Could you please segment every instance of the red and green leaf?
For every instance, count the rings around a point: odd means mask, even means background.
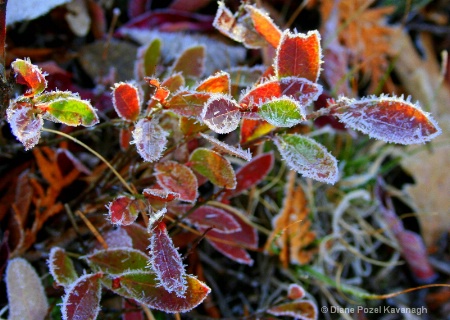
[[[204,80],[196,87],[195,91],[202,92],[216,93],[229,94],[230,92],[230,76],[228,73],[221,71],[211,76]]]
[[[178,297],[175,292],[169,292],[159,284],[156,276],[153,272],[139,271],[135,271],[124,274],[117,278],[120,282],[120,286],[128,292],[128,294],[136,300],[152,308],[169,313],[180,313],[189,311],[202,303],[211,290],[208,286],[194,277],[189,275],[185,276],[186,289],[185,293],[185,297]]]
[[[205,47],[202,45],[196,45],[198,46],[193,46],[183,51],[175,62],[172,71],[175,72],[181,72],[185,78],[198,78],[202,76],[204,72],[205,66],[204,67],[205,59]]]
[[[75,270],[73,262],[66,254],[64,249],[57,247],[53,247],[50,252],[49,256],[48,263],[49,270],[55,281],[59,285],[64,286],[68,286],[77,280],[78,276],[77,272]]]
[[[252,156],[249,149],[245,150],[239,147],[234,147],[223,142],[213,137],[206,134],[200,133],[201,137],[207,140],[212,144],[214,149],[219,152],[229,154],[243,159],[247,161],[251,160]]]
[[[257,85],[244,94],[238,102],[242,109],[250,111],[257,111],[261,105],[275,98],[279,98],[286,96],[291,98],[299,102],[302,112],[306,113],[305,107],[310,104],[318,98],[322,92],[322,86],[306,79],[295,77],[288,77],[280,79],[273,79]]]
[[[199,132],[201,132],[209,130],[208,126],[207,126],[200,121],[195,118],[190,118],[181,116],[179,120],[179,127],[181,131],[184,135],[189,136]]]
[[[308,301],[304,300],[305,301],[295,301],[282,304],[272,307],[267,310],[267,314],[268,313],[275,316],[285,316],[303,320],[316,320],[318,316],[318,310],[316,305],[312,301]]]
[[[339,107],[334,114],[347,126],[360,131],[374,138],[389,142],[403,144],[407,145],[427,142],[441,134],[441,130],[435,120],[426,112],[422,110],[418,104],[411,103],[409,99],[405,100],[401,97],[392,97],[383,96],[379,97],[372,97],[359,100],[344,98],[338,99],[337,103]]]
[[[138,200],[131,197],[123,196],[119,196],[107,205],[108,212],[111,222],[116,225],[129,225],[133,223],[137,218],[140,212],[140,208]]]
[[[258,110],[258,114],[265,120],[271,124],[278,127],[291,127],[307,119],[304,108],[302,109],[298,102],[290,98],[286,97],[280,97],[272,100],[261,105]]]
[[[163,162],[157,163],[155,167],[156,174],[155,175],[160,186],[169,191],[179,194],[179,200],[194,203],[198,196],[198,191],[197,193],[198,185],[197,178],[190,168],[171,160]]]
[[[45,90],[47,86],[47,82],[44,75],[40,69],[35,65],[33,65],[29,59],[25,60],[17,59],[11,63],[11,66],[14,71],[16,78],[16,82],[24,85],[29,86],[27,90],[24,94],[25,97],[31,97],[37,95],[41,93]]]
[[[244,118],[241,123],[240,136],[240,144],[242,145],[264,136],[276,128],[276,127],[264,120],[260,120],[254,119]]]
[[[88,274],[81,277],[69,287],[67,288],[66,293],[63,299],[61,310],[63,320],[90,319],[96,319],[100,309],[99,305],[101,296],[101,285],[100,280],[103,276],[102,272],[94,274]]]
[[[167,88],[170,92],[174,92],[178,90],[185,85],[185,79],[181,73],[175,73],[168,76],[163,82],[162,80],[161,86]]]
[[[191,167],[197,172],[202,175],[209,179],[211,182],[219,187],[222,187],[228,189],[234,189],[236,186],[236,180],[234,171],[229,161],[218,153],[214,151],[204,148],[197,148],[190,156],[189,162]]]
[[[272,47],[277,48],[281,38],[282,32],[269,16],[269,15],[262,11],[261,9],[257,8],[253,5],[245,5],[245,9],[249,14],[252,20],[255,29]]]
[[[305,136],[294,134],[286,134],[275,137],[274,141],[282,157],[291,168],[304,176],[323,182],[333,184],[337,181],[338,177],[337,161],[335,157],[330,154],[325,148],[314,140]]]
[[[166,147],[168,133],[160,126],[159,126],[155,120],[150,120],[145,118],[140,120],[136,123],[135,127],[132,133],[134,138],[133,142],[136,146],[137,150],[140,155],[145,161],[152,162],[159,160],[161,158],[162,154]]]
[[[187,285],[185,268],[180,255],[168,234],[165,223],[160,221],[152,231],[149,248],[151,257],[150,268],[155,272],[158,283],[161,286],[171,293],[173,292],[178,298],[186,298]]]
[[[132,270],[148,270],[149,257],[141,251],[135,249],[122,247],[123,248],[112,248],[104,250],[99,250],[92,254],[84,257],[92,268],[99,272],[116,275]]]
[[[45,103],[39,103],[35,106],[40,109],[43,113],[44,118],[51,121],[63,123],[70,126],[75,126],[82,125],[88,127],[98,124],[99,120],[94,108],[89,101],[78,98],[76,94],[74,94],[70,97],[59,98]]]
[[[211,96],[204,106],[201,116],[205,124],[212,130],[218,133],[223,134],[231,132],[235,130],[238,126],[240,121],[241,115],[240,108],[238,104],[232,99],[224,95],[220,94],[216,94]]]
[[[283,33],[277,49],[275,61],[275,70],[276,74],[279,78],[290,77],[298,77],[307,79],[313,82],[316,82],[320,73],[321,57],[320,35],[318,31],[311,31],[306,34],[300,33],[293,33],[287,29]]]
[[[120,117],[124,120],[133,122],[136,121],[140,113],[141,104],[140,99],[139,90],[134,84],[121,82],[115,84],[112,90],[113,101],[113,105],[115,110]]]
[[[179,115],[186,117],[191,117],[200,119],[205,103],[210,99],[211,93],[191,91],[181,91],[171,97],[171,99],[166,102],[168,103],[164,106],[171,111]]]
[[[7,120],[10,125],[12,132],[16,137],[24,146],[26,151],[33,148],[39,141],[43,124],[42,114],[36,114],[34,110],[31,109],[31,105],[27,105],[26,103],[18,102],[13,102],[7,110]]]
[[[235,189],[231,190],[225,190],[221,195],[223,199],[231,198],[238,195],[244,191],[248,190],[262,181],[273,168],[274,161],[274,157],[273,152],[270,152],[259,155],[255,157],[248,163],[243,166],[236,171],[236,178],[237,184]]]

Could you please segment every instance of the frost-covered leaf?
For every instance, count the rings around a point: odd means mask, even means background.
[[[155,165],[156,177],[159,184],[166,190],[179,194],[179,200],[190,202],[195,202],[198,196],[198,191],[197,193],[198,185],[197,178],[190,168],[182,164],[176,163],[178,162],[168,160],[168,161],[158,163]]]
[[[267,153],[261,154],[255,157],[248,163],[243,166],[236,171],[236,178],[237,184],[235,189],[231,190],[225,190],[222,194],[222,198],[230,198],[238,195],[244,191],[248,190],[262,181],[273,168],[274,160],[274,156],[272,151]]]
[[[10,260],[9,261],[6,270],[6,275],[5,277],[9,308],[9,319],[14,320],[32,319],[39,320],[45,319],[48,309],[48,304],[46,295],[39,276],[29,262],[22,258],[15,258]]]
[[[140,113],[140,100],[139,91],[137,87],[130,83],[119,82],[121,83],[116,83],[112,89],[113,103],[114,108],[118,115],[124,120],[133,122],[136,121]]]
[[[102,273],[97,273],[95,274],[88,274],[81,277],[69,287],[67,289],[61,306],[62,318],[64,320],[93,319],[95,320],[100,310],[101,286],[100,278],[104,277]]]
[[[305,301],[295,301],[282,304],[272,307],[267,310],[267,314],[268,313],[275,316],[285,316],[303,320],[313,320],[317,319],[318,315],[318,310],[316,305],[312,301],[308,301],[304,300]]]
[[[203,229],[212,228],[220,233],[233,233],[241,230],[241,226],[236,220],[233,215],[224,210],[220,208],[208,205],[204,205],[189,213],[183,220],[184,220],[198,228]],[[176,215],[181,216],[185,214],[191,207],[184,205],[177,205],[172,207],[171,206],[171,211],[175,212]]]
[[[128,248],[132,248],[133,246],[133,241],[130,235],[121,227],[117,227],[102,233],[102,235],[109,249],[116,248],[121,248],[125,247]]]
[[[208,126],[207,126],[200,121],[195,118],[190,118],[181,116],[179,120],[179,127],[181,131],[184,135],[189,136],[199,132],[205,131],[209,130]]]
[[[150,212],[148,221],[148,225],[147,227],[148,233],[151,233],[155,223],[159,221],[164,217],[167,212],[167,210],[165,207],[161,209],[156,211],[157,212]]]
[[[300,33],[293,33],[288,29],[283,32],[279,45],[277,48],[275,62],[275,70],[276,74],[279,78],[290,77],[299,77],[307,79],[313,82],[316,82],[320,73],[321,57],[320,35],[317,30],[311,31],[306,34]]]
[[[176,296],[182,298],[186,297],[187,284],[185,268],[182,262],[181,256],[173,244],[172,240],[169,236],[166,226],[163,222],[159,222],[152,231],[149,249],[151,258],[149,267],[155,272],[158,283],[169,292],[174,292]]]
[[[323,182],[333,184],[337,181],[338,177],[337,161],[335,157],[330,154],[324,147],[311,138],[296,134],[284,134],[274,138],[274,141],[279,151],[283,158],[292,169],[307,177]]]
[[[205,47],[202,45],[197,45],[189,48],[182,52],[181,54],[175,62],[172,71],[175,72],[181,72],[184,77],[188,77],[197,78],[202,76],[204,72],[205,66],[204,67],[205,59]]]
[[[289,285],[288,289],[288,293],[287,297],[292,300],[300,299],[304,297],[305,297],[306,294],[304,289],[299,285],[295,283],[293,283]]]
[[[116,275],[133,270],[144,270],[148,269],[149,257],[141,251],[130,248],[123,247],[119,248],[111,248],[104,250],[99,250],[92,254],[85,256],[84,257],[92,268],[99,272]]]
[[[255,7],[254,5],[245,5],[245,9],[249,14],[252,20],[255,30],[264,37],[264,38],[269,44],[275,48],[277,48],[278,44],[279,44],[282,32],[275,24],[268,14],[267,14],[260,9]]]
[[[201,137],[202,137],[207,140],[213,145],[215,150],[222,153],[226,153],[243,159],[247,161],[250,161],[252,157],[251,153],[249,149],[245,150],[239,147],[234,147],[223,142],[213,137],[206,134],[200,133]]]
[[[239,105],[231,98],[221,94],[216,94],[211,96],[204,106],[201,116],[206,125],[212,130],[218,133],[225,134],[234,131],[238,127],[241,116]]]
[[[179,199],[180,195],[179,193],[170,191],[169,190],[165,190],[153,188],[147,188],[143,190],[143,194],[152,204],[152,201],[156,200],[158,202],[170,202]]]
[[[202,92],[216,93],[229,94],[230,92],[230,78],[229,74],[223,71],[221,71],[204,80],[196,87],[195,91]]]
[[[112,223],[118,225],[129,225],[133,223],[137,218],[140,212],[140,210],[138,201],[131,197],[123,196],[119,196],[111,202],[106,206],[108,210],[109,217]]]
[[[322,86],[306,79],[295,77],[286,77],[281,79],[271,79],[263,83],[257,85],[253,88],[246,92],[244,94],[239,101],[239,105],[244,109],[250,111],[257,111],[257,108],[267,101],[284,96],[289,97],[299,102],[302,114],[306,114],[306,106],[316,100],[322,92]]]
[[[229,161],[218,153],[214,151],[204,148],[198,148],[194,150],[190,156],[189,162],[194,170],[207,178],[214,184],[220,187],[228,189],[234,189],[236,186],[236,180],[234,171]]]
[[[244,144],[261,137],[265,135],[275,129],[276,127],[264,120],[261,120],[245,118],[242,121],[240,131],[240,145]]]
[[[28,86],[27,91],[23,95],[26,97],[31,97],[39,94],[43,92],[47,86],[47,82],[44,75],[37,65],[33,65],[29,59],[25,60],[17,59],[10,64],[15,74],[17,83],[22,84]]]
[[[156,101],[161,103],[164,104],[167,98],[170,94],[170,90],[164,86],[160,84],[158,79],[149,77],[145,77],[144,79],[147,83],[154,91],[152,95],[151,96],[152,101],[148,103],[150,107],[151,103]]]
[[[64,249],[57,247],[53,247],[50,252],[49,256],[48,263],[49,270],[54,279],[57,284],[65,287],[73,283],[78,277],[78,275],[74,267],[73,262],[66,254]]]
[[[149,120],[145,118],[138,121],[132,133],[134,138],[133,142],[136,146],[138,152],[145,161],[153,162],[158,160],[161,158],[162,154],[166,147],[168,133],[164,129],[159,126],[155,120]]]
[[[241,218],[234,214],[233,214],[231,210],[226,210],[226,207],[221,207],[221,209],[232,214],[236,221],[240,224],[241,230],[233,233],[224,234],[214,230],[208,231],[206,239],[214,248],[229,258],[239,263],[250,265],[254,262],[245,248],[253,249],[257,249],[258,245],[258,235],[255,228],[244,222]],[[206,231],[204,228],[202,231]]]
[[[121,275],[118,279],[122,288],[126,290],[130,296],[136,300],[149,306],[149,307],[169,313],[186,312],[191,310],[200,304],[204,300],[211,290],[208,286],[194,277],[189,275],[185,275],[185,282],[186,286],[185,297],[178,297],[175,292],[168,292],[166,289],[159,285],[156,276],[153,272],[143,271],[136,271]]]
[[[63,123],[67,125],[74,126],[82,125],[88,127],[98,124],[99,120],[94,108],[89,101],[80,99],[75,95],[69,97],[61,98],[49,101],[46,103],[37,103],[36,105],[43,113],[44,118],[51,121]]]
[[[173,95],[171,99],[167,101],[166,108],[175,113],[182,116],[188,117],[192,117],[200,119],[201,114],[205,104],[211,97],[211,93],[191,91],[181,91]]]
[[[426,112],[421,109],[418,103],[414,104],[409,101],[402,98],[382,96],[380,97],[372,97],[359,100],[350,99],[342,97],[336,101],[340,107],[335,114],[341,122],[352,128],[360,131],[374,138],[389,142],[408,145],[409,144],[425,143],[440,135],[441,131],[436,121]]]
[[[258,110],[258,114],[265,120],[271,124],[278,127],[291,127],[297,124],[306,119],[302,109],[298,102],[290,98],[286,97],[280,97],[272,100],[261,105]]]
[[[12,132],[16,137],[24,146],[26,151],[33,148],[39,141],[43,124],[43,120],[41,115],[36,113],[31,109],[31,105],[26,105],[22,106],[18,105],[19,101],[18,103],[13,103],[7,110],[7,120],[10,125]]]
[[[242,15],[236,19],[236,17],[225,5],[223,1],[220,1],[218,9],[215,18],[213,22],[213,26],[221,32],[221,33],[238,42],[242,42],[247,48],[252,49],[256,49],[261,47],[265,45],[266,43],[259,33],[257,33],[253,26],[250,16],[247,14],[243,16]]]

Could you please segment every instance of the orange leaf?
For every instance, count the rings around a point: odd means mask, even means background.
[[[251,18],[253,22],[254,27],[258,33],[262,35],[268,43],[272,45],[275,49],[279,44],[282,32],[274,23],[272,19],[265,13],[261,10],[252,5],[246,5],[245,8],[248,13],[249,13]]]
[[[313,82],[316,82],[319,76],[320,71],[321,57],[320,34],[316,30],[308,32],[307,34],[299,33],[292,33],[288,30],[285,30],[282,35],[280,42],[277,48],[275,64],[275,70],[278,77],[282,78],[291,76],[305,78]]]
[[[204,80],[199,84],[195,90],[199,92],[219,93],[228,94],[230,93],[230,76],[228,73],[221,71],[212,76],[211,76]]]

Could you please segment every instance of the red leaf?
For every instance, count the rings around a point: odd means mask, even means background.
[[[139,92],[137,87],[129,83],[120,82],[115,84],[112,91],[113,103],[115,110],[120,117],[124,120],[133,122],[136,121],[140,113],[140,101]]]
[[[193,225],[202,230],[212,228],[218,232],[222,234],[231,233],[237,232],[241,230],[241,226],[231,214],[226,211],[221,209],[217,207],[207,205],[203,205],[189,213],[183,220]],[[182,216],[192,208],[188,205],[175,205],[170,207],[170,211],[174,213],[178,216]]]
[[[211,93],[198,92],[194,91],[181,91],[176,94],[167,102],[165,107],[177,114],[182,116],[200,118],[203,109],[205,104],[211,96]]]
[[[287,297],[292,300],[300,299],[303,298],[306,294],[304,290],[300,285],[293,283],[294,284],[290,284],[288,290],[288,295]]]
[[[233,214],[234,217],[241,227],[240,231],[228,234],[225,234],[212,230],[207,233],[207,239],[214,248],[229,258],[239,263],[251,265],[253,264],[253,260],[244,248],[257,249],[258,243],[258,237],[256,229],[246,223],[239,217]],[[213,238],[221,239],[229,243],[225,243],[221,241],[214,240]],[[223,208],[222,209],[232,214],[232,211],[228,211]],[[201,230],[206,232],[206,229]]]
[[[10,64],[16,76],[16,82],[20,84],[27,85],[28,87],[27,91],[23,95],[26,97],[32,97],[43,92],[47,86],[47,82],[44,75],[39,68],[35,65],[33,65],[29,59],[27,60],[17,59]]]
[[[228,73],[221,71],[212,76],[211,76],[204,80],[196,87],[195,91],[202,92],[217,93],[230,94],[230,76]]]
[[[242,145],[263,136],[275,129],[276,127],[264,120],[260,120],[254,119],[244,118],[241,125],[240,136],[240,144]]]
[[[280,42],[277,48],[275,63],[275,69],[276,75],[280,78],[289,77],[291,76],[304,78],[316,83],[320,73],[321,56],[320,35],[317,30],[311,31],[306,34],[298,33],[292,33],[288,30],[285,30],[282,35]]]
[[[146,252],[148,245],[149,247],[149,242],[147,229],[140,225],[136,223],[135,223],[128,226],[123,226],[122,229],[124,229],[130,237],[132,239],[133,247],[134,248],[143,252]]]
[[[168,134],[154,119],[150,120],[145,118],[138,121],[132,133],[134,138],[133,142],[136,146],[137,150],[140,155],[145,161],[152,162],[159,160],[161,158],[162,154],[166,147]]]
[[[139,310],[139,305],[136,303],[132,303],[134,302],[129,299],[123,298],[122,309],[123,307],[124,313],[123,311],[121,320],[145,320],[147,319],[142,311],[143,310]]]
[[[198,194],[197,190],[198,186],[197,179],[191,169],[184,165],[178,163],[174,161],[167,161],[155,164],[156,177],[158,182],[165,190],[180,194],[179,195],[179,200],[185,201],[194,203],[197,198]]]
[[[132,134],[131,135],[131,130],[128,128],[121,128],[120,130],[119,137],[120,147],[122,151],[126,151],[128,149],[131,142]]]
[[[374,138],[389,142],[408,145],[409,144],[424,143],[432,139],[441,134],[441,130],[435,120],[426,112],[422,110],[418,104],[414,104],[409,101],[409,98],[405,100],[401,97],[392,97],[383,96],[379,97],[372,97],[359,100],[350,99],[343,97],[337,100],[336,104],[340,107],[335,110],[335,115],[338,116],[340,121],[352,128],[360,131]]]
[[[189,275],[185,276],[184,280],[186,283],[185,297],[180,297],[174,292],[169,292],[159,285],[156,276],[153,272],[137,271],[123,274],[120,278],[121,287],[125,289],[132,298],[147,305],[152,308],[170,313],[185,312],[190,311],[202,302],[210,292],[210,288],[194,277]]]
[[[317,319],[318,315],[318,311],[317,307],[313,302],[309,301],[293,301],[295,302],[290,302],[278,305],[271,308],[267,310],[268,313],[277,316],[286,316],[293,317],[297,319],[306,320],[313,320]]]
[[[264,12],[258,8],[253,5],[245,5],[245,10],[249,13],[251,18],[253,22],[253,25],[257,32],[262,35],[267,42],[275,48],[277,48],[281,38],[281,30],[276,26],[271,18]]]
[[[306,114],[305,107],[318,98],[322,92],[322,86],[306,79],[295,77],[287,77],[277,80],[270,80],[256,86],[244,94],[239,101],[241,108],[250,111],[257,111],[257,108],[262,104],[275,98],[279,98],[283,96],[287,96],[292,98],[297,101],[299,101],[305,114]]]
[[[225,190],[222,194],[222,199],[230,198],[238,195],[244,191],[249,189],[257,184],[262,181],[273,168],[274,161],[274,157],[273,152],[268,152],[270,153],[265,153],[253,158],[251,161],[240,168],[236,171],[236,178],[237,184],[235,189],[229,190]]]
[[[232,99],[224,95],[220,94],[215,94],[207,101],[203,109],[201,116],[203,120],[210,129],[218,133],[225,134],[234,131],[238,127],[241,115],[239,105]]]
[[[158,79],[148,78],[150,77],[145,77],[144,79],[149,85],[151,87],[155,89],[155,91],[151,98],[156,101],[160,102],[161,103],[165,103],[167,98],[170,94],[170,90],[169,89],[165,87],[160,85]]]
[[[150,250],[151,260],[150,267],[155,273],[160,285],[161,285],[169,292],[174,292],[176,296],[182,298],[186,297],[187,286],[185,269],[180,255],[168,234],[165,224],[161,221],[153,230],[150,240]]]
[[[147,188],[143,190],[143,194],[150,202],[151,203],[155,200],[158,202],[164,202],[164,203],[173,201],[180,198],[180,194],[176,192],[173,192],[169,190],[164,190],[151,188]]]
[[[96,319],[97,316],[100,310],[99,304],[101,296],[101,289],[100,280],[103,276],[102,272],[94,274],[89,274],[81,277],[68,288],[63,299],[61,310],[62,312],[62,318],[65,320],[90,319]]]
[[[139,204],[135,199],[124,196],[119,196],[114,200],[107,205],[107,207],[112,224],[123,225],[129,225],[133,223],[137,218],[139,214]]]
[[[422,283],[430,283],[435,280],[437,276],[429,262],[426,249],[422,238],[416,233],[408,230],[404,230],[396,235],[402,254],[406,261],[413,275]]]

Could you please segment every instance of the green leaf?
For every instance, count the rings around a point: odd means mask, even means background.
[[[144,56],[144,68],[145,76],[151,76],[155,73],[157,64],[160,57],[161,45],[161,41],[158,37],[149,44],[145,51]]]
[[[81,125],[89,127],[97,124],[99,120],[94,108],[92,106],[89,101],[83,100],[78,98],[75,96],[60,98],[43,103],[36,104],[37,107],[44,111],[44,118],[54,122],[60,122],[72,126],[76,126]]]
[[[78,276],[77,272],[75,270],[73,262],[66,254],[64,249],[57,247],[53,247],[50,252],[48,262],[49,270],[57,284],[64,286],[68,286],[77,280]]]
[[[258,112],[262,118],[271,124],[280,127],[291,127],[306,119],[303,114],[302,116],[300,105],[295,100],[287,97],[283,97],[281,98],[275,99],[260,106]]]
[[[335,157],[330,154],[324,147],[311,138],[296,134],[286,134],[275,137],[274,141],[286,163],[294,170],[307,177],[323,182],[333,184],[337,181],[338,177],[337,161]]]
[[[170,313],[185,312],[190,311],[202,302],[210,292],[210,288],[205,284],[194,277],[189,275],[185,276],[187,288],[185,297],[178,297],[175,292],[169,292],[161,286],[160,286],[155,274],[147,271],[138,271],[124,274],[119,277],[121,289],[126,289],[130,297],[155,309]]]
[[[149,257],[142,252],[138,250],[130,248],[113,248],[104,250],[97,251],[93,254],[84,257],[93,268],[99,271],[109,274],[120,274],[132,270],[146,270],[149,262]]]
[[[227,189],[234,189],[236,186],[236,180],[235,173],[229,161],[218,153],[208,149],[204,148],[197,148],[191,155],[189,161],[193,169],[202,175],[206,177],[214,184],[220,187],[223,187]]]

